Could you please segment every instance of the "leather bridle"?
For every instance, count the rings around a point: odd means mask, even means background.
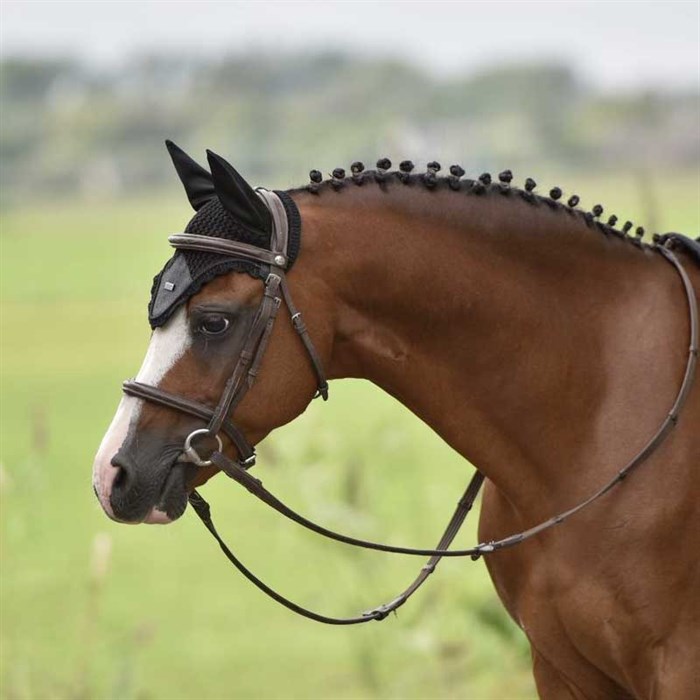
[[[698,351],[698,310],[693,286],[683,266],[668,245],[655,244],[654,248],[676,269],[682,281],[687,300],[690,325],[690,343],[683,381],[669,412],[649,441],[616,475],[594,493],[575,506],[522,532],[498,540],[481,543],[468,549],[448,550],[472,507],[485,477],[477,470],[459,501],[456,509],[435,549],[423,549],[386,545],[343,535],[318,525],[298,514],[269,492],[260,481],[246,471],[255,464],[255,449],[229,418],[256,380],[278,311],[283,301],[291,317],[293,325],[307,351],[317,382],[317,396],[328,399],[328,385],[322,364],[300,313],[293,303],[285,275],[287,265],[288,221],[282,202],[274,192],[258,189],[258,193],[271,212],[273,227],[270,250],[226,239],[196,234],[176,234],[169,237],[170,244],[177,249],[203,251],[267,264],[270,271],[264,283],[264,293],[234,370],[225,387],[218,405],[214,408],[137,381],[124,381],[123,391],[129,395],[184,412],[208,423],[207,427],[195,430],[187,436],[182,450],[196,466],[214,465],[261,500],[291,520],[325,537],[351,545],[385,552],[430,557],[411,584],[390,602],[354,617],[333,618],[309,610],[285,598],[256,577],[230,550],[217,532],[212,520],[209,505],[196,490],[189,497],[189,502],[228,558],[241,573],[270,597],[294,612],[319,622],[336,625],[348,625],[383,619],[404,604],[423,584],[443,557],[471,557],[474,561],[485,554],[516,545],[564,521],[600,498],[622,481],[657,449],[675,426],[694,381]],[[205,460],[192,443],[205,435],[217,441],[217,449]],[[236,461],[222,453],[221,431],[229,438],[239,453]]]
[[[273,227],[270,250],[239,242],[217,237],[188,233],[174,234],[169,237],[170,244],[176,249],[201,251],[264,263],[270,270],[264,283],[263,297],[246,338],[233,372],[226,384],[218,404],[213,410],[205,405],[164,391],[156,387],[135,381],[123,382],[123,391],[128,395],[158,403],[208,421],[207,427],[193,431],[186,437],[184,451],[190,461],[199,466],[209,466],[213,462],[201,458],[192,442],[197,438],[210,436],[216,439],[219,453],[223,445],[218,433],[223,432],[235,446],[239,454],[238,464],[246,469],[255,465],[256,455],[255,450],[242,433],[228,418],[255,382],[282,299],[291,315],[292,324],[307,350],[317,381],[317,396],[328,399],[328,385],[320,358],[312,342],[301,314],[293,303],[285,275],[287,265],[288,221],[282,202],[274,192],[258,189],[258,194],[268,207],[273,218]]]

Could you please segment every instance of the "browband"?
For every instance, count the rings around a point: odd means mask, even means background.
[[[169,236],[168,241],[175,249],[194,250],[261,262],[276,268],[286,269],[288,264],[288,257],[287,250],[289,239],[288,220],[284,206],[277,194],[263,188],[257,188],[256,192],[266,205],[272,215],[274,224],[271,239],[271,249],[269,250],[256,246],[216,236],[205,235],[192,233],[176,233]]]

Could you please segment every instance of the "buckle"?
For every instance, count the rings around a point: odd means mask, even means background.
[[[385,619],[391,611],[386,604],[383,604],[374,609],[363,612],[362,615],[364,617],[372,618],[377,621],[381,621]]]
[[[306,328],[302,316],[301,312],[298,311],[291,316],[291,320],[295,330],[300,334],[306,330]]]
[[[256,464],[256,459],[257,455],[254,451],[249,457],[243,460],[239,460],[238,463],[241,468],[246,470],[252,467]]]

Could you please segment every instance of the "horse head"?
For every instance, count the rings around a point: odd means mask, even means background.
[[[300,246],[300,218],[293,200],[284,193],[257,193],[228,162],[208,151],[209,173],[170,141],[166,144],[195,213],[182,234],[174,236],[176,251],[154,281],[149,308],[149,321],[153,331],[143,364],[134,381],[125,383],[125,393],[95,458],[92,483],[103,509],[113,519],[125,522],[168,523],[178,518],[186,508],[188,492],[217,472],[205,456],[217,447],[237,459],[253,460],[253,446],[274,428],[286,423],[304,411],[317,388],[325,390],[320,357],[296,308],[273,325],[283,294],[289,306],[296,277],[307,277],[299,294],[306,315],[313,320],[316,347],[327,353],[330,339],[323,329],[326,302],[313,279],[312,263],[295,265]],[[164,401],[163,397],[183,397],[185,408]],[[212,415],[218,403],[220,424],[212,431]],[[304,355],[307,342],[312,349],[312,362]],[[200,406],[200,415],[185,409],[193,404]],[[254,392],[246,392],[260,373]],[[235,408],[235,427],[227,418]],[[292,280],[288,285],[287,276],[293,266]]]

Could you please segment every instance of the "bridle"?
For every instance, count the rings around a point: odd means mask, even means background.
[[[185,440],[183,451],[191,462],[198,466],[214,465],[261,500],[291,520],[325,537],[351,545],[385,552],[429,557],[417,576],[405,590],[390,602],[351,618],[333,618],[309,610],[282,596],[259,579],[235,556],[219,535],[213,523],[209,505],[196,490],[191,493],[188,501],[228,558],[245,577],[274,600],[300,615],[326,624],[349,625],[381,620],[404,604],[423,584],[443,557],[470,557],[475,560],[488,553],[514,546],[566,520],[600,498],[622,481],[657,449],[675,426],[694,381],[698,351],[698,310],[693,286],[683,266],[670,248],[672,237],[666,236],[664,241],[653,246],[677,271],[682,281],[687,300],[690,325],[690,343],[683,381],[668,414],[643,448],[601,488],[577,505],[524,531],[498,540],[481,543],[467,549],[449,550],[480,490],[485,477],[476,470],[461,498],[442,536],[434,549],[425,549],[393,546],[346,536],[323,527],[301,516],[269,492],[260,481],[246,471],[255,464],[255,449],[229,417],[255,382],[280,307],[283,301],[291,317],[292,323],[308,354],[317,382],[317,396],[328,399],[328,385],[320,358],[312,342],[301,314],[293,303],[285,275],[288,264],[288,222],[284,207],[278,195],[264,189],[256,190],[272,214],[273,226],[270,250],[218,237],[184,233],[170,236],[169,243],[177,249],[210,252],[243,260],[252,260],[269,266],[269,273],[265,279],[263,296],[232,374],[226,384],[218,404],[214,408],[137,381],[124,381],[123,390],[126,394],[174,409],[208,422],[207,427],[192,431]],[[194,444],[205,436],[216,441],[217,449],[205,460]],[[232,460],[223,453],[220,433],[225,433],[238,451],[238,460]]]
[[[207,427],[190,432],[185,441],[184,451],[191,462],[198,466],[210,466],[212,461],[201,458],[192,442],[203,436],[211,436],[216,440],[219,453],[223,447],[219,432],[224,433],[236,447],[239,456],[238,463],[242,468],[250,468],[255,464],[256,456],[255,450],[242,433],[228,418],[255,382],[281,302],[284,301],[291,316],[292,324],[308,353],[317,381],[317,396],[328,399],[328,386],[320,358],[312,342],[301,314],[293,303],[285,275],[287,265],[288,221],[282,202],[274,192],[258,188],[257,193],[269,208],[273,221],[270,250],[228,239],[190,233],[173,234],[168,238],[170,244],[177,249],[209,252],[238,259],[260,262],[268,266],[270,271],[264,283],[264,293],[233,372],[226,384],[218,404],[213,410],[208,406],[164,391],[156,387],[134,381],[124,381],[123,390],[126,394],[166,406],[208,421]]]

